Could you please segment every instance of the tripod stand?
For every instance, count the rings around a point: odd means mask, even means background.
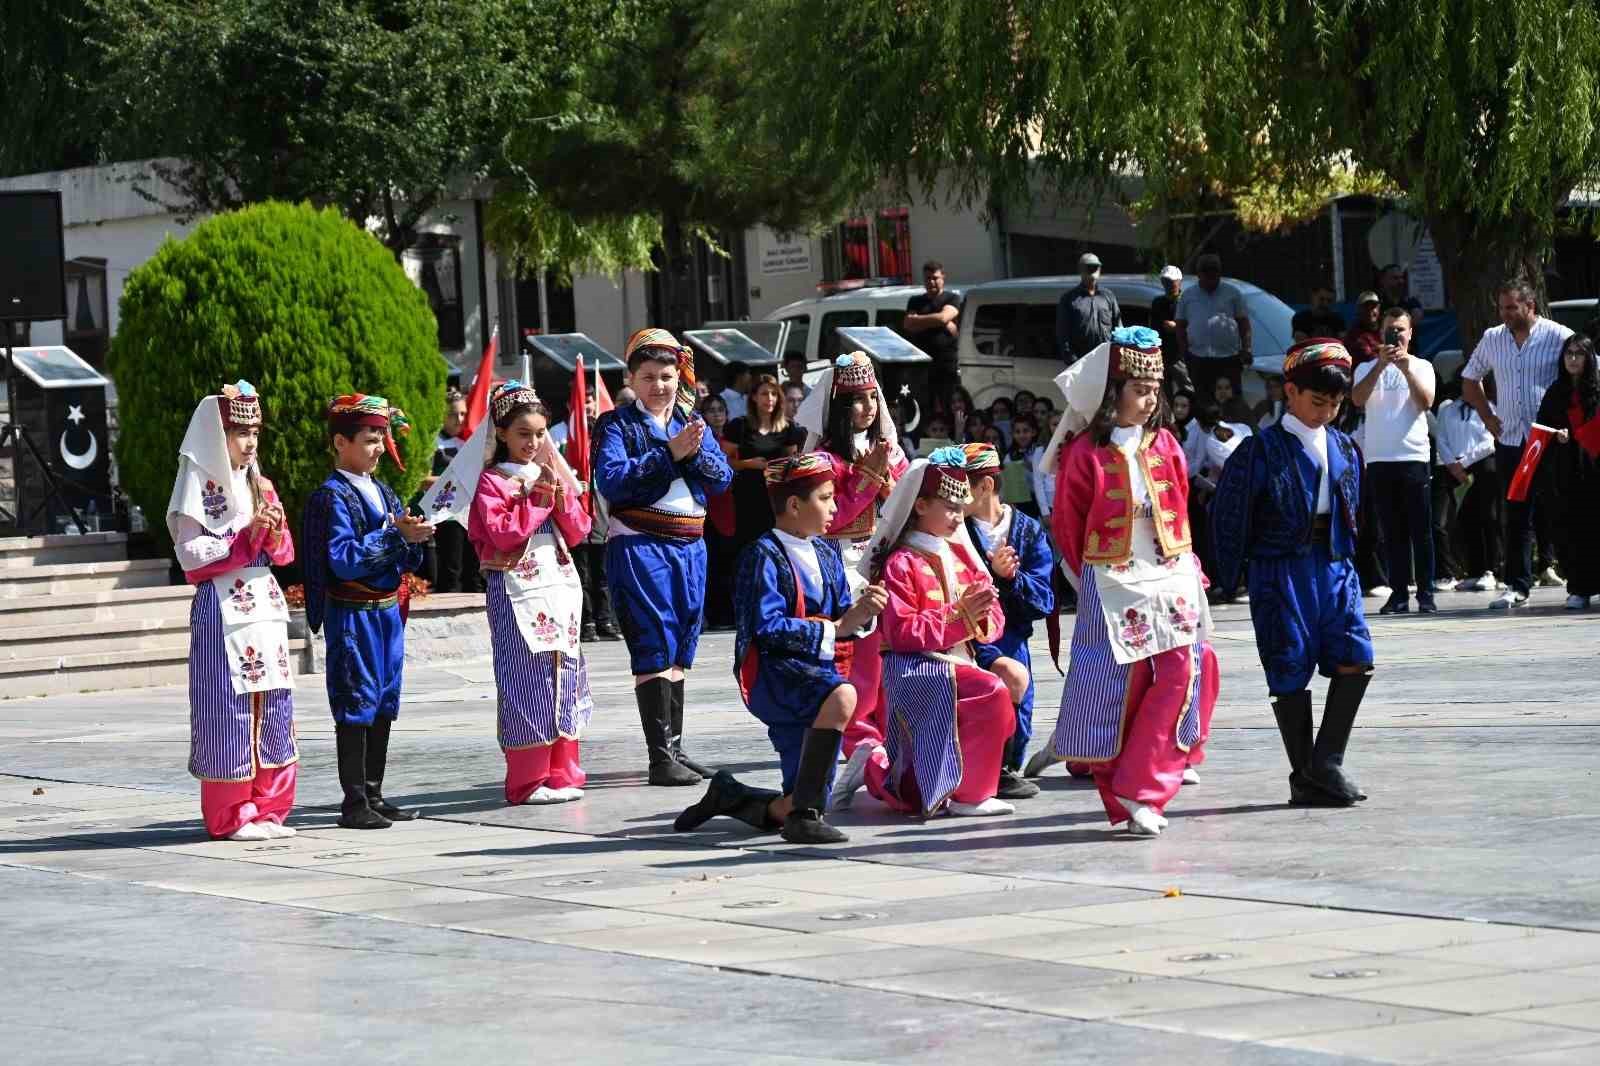
[[[4,344],[8,398],[8,422],[0,431],[0,451],[9,445],[12,449],[12,476],[15,494],[14,512],[0,504],[0,518],[16,526],[19,533],[25,535],[28,525],[47,505],[52,497],[70,514],[80,534],[90,532],[78,508],[63,494],[60,480],[45,456],[17,417],[17,376],[10,335],[7,329]],[[38,467],[46,485],[45,493],[31,511],[26,511],[22,475],[22,461],[25,450]]]

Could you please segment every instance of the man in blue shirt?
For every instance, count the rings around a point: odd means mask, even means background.
[[[1212,397],[1217,378],[1228,377],[1232,382],[1235,395],[1242,395],[1241,369],[1251,362],[1252,328],[1243,296],[1235,286],[1222,280],[1220,256],[1208,252],[1197,260],[1198,284],[1185,289],[1178,302],[1177,315],[1178,336],[1181,352],[1197,396]]]

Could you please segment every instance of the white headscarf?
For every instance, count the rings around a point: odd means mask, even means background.
[[[419,501],[419,507],[428,521],[436,525],[450,520],[467,527],[480,475],[492,458],[495,447],[494,424],[490,418],[484,417],[444,471]],[[550,465],[558,483],[574,497],[584,491],[570,466],[552,442],[553,461]],[[535,480],[540,474],[539,465],[530,462],[519,474]]]
[[[1101,344],[1056,376],[1055,383],[1062,393],[1066,405],[1056,429],[1045,448],[1040,467],[1046,474],[1054,474],[1058,468],[1061,450],[1068,436],[1084,432],[1103,401],[1110,370],[1111,344],[1107,342]]]
[[[807,432],[804,451],[813,451],[822,437],[827,431],[832,399],[835,368],[829,365],[821,374],[817,382],[800,406],[794,421]],[[895,453],[899,450],[898,437],[889,408],[881,387],[875,386],[878,403],[878,424],[882,439],[890,442]],[[837,447],[843,447],[846,442],[831,442]]]
[[[914,461],[895,487],[882,509],[873,535],[858,566],[858,572],[870,582],[874,581],[874,560],[881,562],[898,544],[907,526],[913,520],[915,503],[920,496],[925,473],[930,464],[929,458],[919,458]],[[964,546],[975,563],[981,567],[982,557],[970,540],[964,521],[950,540]]]
[[[217,394],[203,397],[195,409],[179,451],[179,465],[166,515],[167,528],[173,540],[177,542],[181,517],[190,517],[211,533],[221,535],[234,528],[241,518],[247,521],[255,509],[248,492],[248,481],[243,479],[236,483]],[[259,477],[259,471],[253,463],[248,474]]]

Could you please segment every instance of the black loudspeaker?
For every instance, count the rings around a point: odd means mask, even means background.
[[[0,321],[14,320],[33,321],[64,320],[66,316],[63,223],[61,193],[55,190],[27,190],[23,191],[0,191],[0,232],[5,243],[5,253],[0,256]]]

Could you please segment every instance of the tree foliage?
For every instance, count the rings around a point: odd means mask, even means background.
[[[88,110],[82,79],[92,60],[92,50],[83,39],[82,23],[87,0],[53,0],[49,3],[0,3],[0,87],[4,87],[0,111],[0,177],[84,166],[95,162],[97,134],[90,123],[82,122]]]
[[[1597,171],[1596,123],[1600,113],[1600,13],[1593,4],[1538,0],[1238,0],[1134,6],[1078,0],[773,0],[756,63],[829,72],[798,93],[761,102],[761,123],[800,131],[830,152],[891,168],[904,184],[948,175],[968,202],[990,195],[1023,196],[1036,173],[1061,186],[1088,184],[1105,190],[1125,175],[1140,174],[1154,203],[1170,203],[1197,190],[1266,190],[1289,205],[1318,194],[1341,172],[1396,191],[1431,228],[1458,305],[1471,325],[1488,313],[1486,289],[1501,275],[1539,275],[1537,265],[1568,194]]]
[[[627,0],[89,0],[100,73],[92,87],[110,136],[110,150],[124,158],[167,156],[178,162],[158,165],[158,175],[182,192],[181,212],[192,215],[273,199],[332,206],[357,222],[378,221],[385,241],[396,251],[412,244],[419,221],[443,200],[496,170],[508,132],[544,121],[547,88],[566,68],[568,51],[610,34]]]
[[[358,391],[383,395],[410,415],[414,430],[398,440],[407,471],[383,470],[404,499],[427,472],[442,413],[445,367],[436,350],[436,326],[426,299],[378,240],[329,210],[271,202],[211,218],[182,240],[166,242],[156,256],[130,273],[120,301],[120,324],[107,360],[118,393],[121,430],[115,451],[124,485],[158,530],[170,491],[176,455],[196,401],[239,377],[253,382],[262,395],[265,423],[260,453],[263,470],[276,484],[291,516],[299,516],[305,498],[330,470],[324,413],[333,396]]]

